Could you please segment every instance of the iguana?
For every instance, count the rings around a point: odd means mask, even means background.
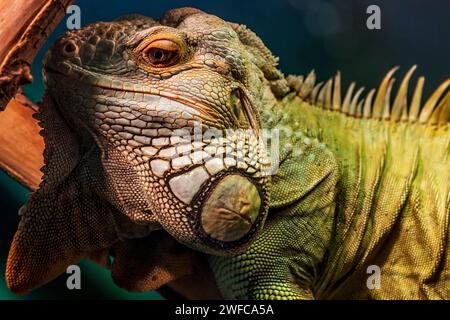
[[[137,15],[127,16],[111,22],[101,22],[68,32],[54,44],[45,57],[44,72],[47,89],[38,114],[46,146],[44,175],[39,188],[21,210],[21,221],[8,257],[6,276],[8,285],[14,292],[25,293],[55,278],[70,265],[87,256],[110,264],[113,277],[118,284],[131,290],[148,290],[172,280],[171,270],[190,269],[200,256],[206,259],[223,298],[251,299],[423,299],[450,298],[449,220],[450,210],[450,105],[449,80],[443,83],[421,107],[424,78],[420,76],[410,102],[407,88],[415,66],[405,76],[395,96],[391,99],[395,68],[387,74],[377,91],[371,90],[364,98],[353,82],[342,98],[340,74],[318,85],[313,71],[307,76],[284,76],[277,68],[277,60],[258,37],[244,25],[231,23],[193,8],[169,10],[159,21]],[[151,264],[159,262],[166,252],[157,246],[168,243],[172,260],[160,268],[162,280],[155,277]],[[381,283],[379,289],[368,286],[368,266],[379,266]],[[278,133],[266,145],[260,137],[266,128]]]

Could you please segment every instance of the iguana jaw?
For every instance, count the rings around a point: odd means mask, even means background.
[[[244,250],[261,229],[268,211],[267,186],[268,178],[260,174],[267,162],[262,156],[257,111],[247,90],[241,82],[210,68],[194,68],[176,72],[167,79],[155,79],[153,74],[142,73],[136,65],[132,66],[128,73],[113,72],[109,73],[95,71],[98,67],[84,64],[82,48],[86,40],[81,29],[74,37],[72,32],[66,39],[62,39],[52,48],[45,61],[46,82],[50,93],[69,122],[76,119],[88,127],[95,141],[106,141],[99,146],[107,158],[109,150],[119,151],[125,166],[132,168],[135,178],[126,180],[135,181],[147,196],[149,205],[147,209],[165,229],[181,242],[196,249],[217,255],[235,254]],[[119,57],[125,55],[126,50],[121,53],[109,52],[118,66],[130,66]],[[111,169],[104,165],[105,174],[112,183],[122,177],[111,176]],[[116,192],[123,202],[132,203],[132,199],[126,199],[128,193],[124,190]],[[62,50],[66,50],[67,44],[76,46],[69,58]],[[73,127],[82,134],[85,128]],[[251,129],[249,133],[236,129]],[[238,130],[230,133],[224,132],[230,129]],[[204,135],[198,142],[197,134]],[[113,71],[122,68],[111,66]],[[214,130],[207,138],[208,130]],[[100,67],[105,62],[97,61]],[[184,129],[187,133],[175,132]],[[145,212],[134,216],[145,216]]]
[[[255,160],[258,155],[257,140],[249,143],[249,139],[257,139],[254,135],[242,139],[239,135],[246,134],[239,131],[220,142],[224,153],[211,153],[195,161],[195,149],[191,150],[189,163],[181,165],[179,160],[186,156],[169,155],[167,150],[171,148],[182,148],[186,145],[181,143],[156,148],[149,144],[142,144],[131,149],[123,145],[123,140],[102,127],[104,123],[100,124],[97,120],[89,130],[94,135],[94,140],[99,141],[97,135],[107,140],[109,145],[119,149],[140,178],[140,182],[148,197],[150,206],[147,210],[152,213],[163,228],[181,242],[193,248],[212,254],[221,255],[236,254],[245,250],[261,229],[267,214],[268,205],[266,185],[267,177],[261,176],[262,166]],[[204,115],[189,105],[182,104],[177,100],[170,100],[161,95],[148,95],[149,99],[167,99],[157,109],[165,111],[166,104],[175,105],[179,113],[188,113],[192,115]],[[256,153],[244,157],[240,163],[233,150],[233,157],[226,153],[228,143],[235,143],[240,140]],[[203,147],[196,152],[210,151],[219,142],[206,138],[196,141],[195,136],[190,127],[187,137]],[[55,80],[48,77],[49,90],[57,95],[57,105],[66,115],[83,106],[72,105],[67,109],[61,99],[67,98],[54,91],[50,84]],[[174,134],[168,140],[183,139],[187,136]],[[162,139],[166,137],[156,134],[151,139]],[[110,148],[104,145],[98,145],[101,149]],[[74,128],[85,132],[86,127],[80,128]],[[90,87],[95,91],[101,87]],[[175,130],[184,130],[175,126]]]

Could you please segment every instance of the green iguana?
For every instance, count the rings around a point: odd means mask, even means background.
[[[277,60],[254,33],[245,27],[190,8],[170,10],[159,21],[141,16],[127,16],[111,22],[101,22],[67,33],[55,43],[44,59],[47,91],[38,113],[46,146],[42,183],[21,211],[21,221],[9,254],[6,275],[8,285],[14,292],[24,293],[53,279],[84,257],[95,257],[111,265],[113,277],[119,285],[132,290],[154,290],[158,280],[143,262],[158,262],[165,252],[157,246],[167,242],[173,259],[162,267],[160,285],[174,279],[169,270],[195,267],[196,257],[205,257],[222,297],[245,299],[315,299],[353,298],[400,299],[450,298],[449,218],[450,214],[450,97],[448,80],[420,107],[424,78],[420,78],[409,102],[408,83],[415,68],[410,69],[391,100],[395,68],[388,73],[377,91],[372,90],[364,98],[353,83],[342,98],[340,74],[324,83],[315,84],[315,74],[285,77],[277,68]],[[374,289],[367,285],[369,265],[381,268],[380,288]],[[267,144],[260,138],[266,128],[278,133]],[[161,229],[172,236],[164,238]]]

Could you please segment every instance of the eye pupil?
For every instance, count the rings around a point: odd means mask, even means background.
[[[153,57],[157,60],[162,60],[164,56],[164,52],[163,52],[160,50],[155,50],[153,53]]]
[[[176,43],[172,41],[166,40],[159,40],[151,43],[145,50],[143,55],[146,62],[153,66],[158,68],[171,66],[178,62],[180,57],[180,46]]]
[[[156,64],[166,64],[170,63],[173,58],[174,58],[175,54],[174,52],[165,50],[158,48],[154,48],[148,53],[148,57],[149,57],[151,63]]]

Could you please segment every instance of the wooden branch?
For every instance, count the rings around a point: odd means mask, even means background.
[[[0,1],[0,21],[2,27],[0,33],[0,110],[4,109],[8,103],[15,95],[21,85],[31,83],[32,79],[31,70],[32,63],[37,53],[50,34],[65,14],[66,7],[72,3],[72,0],[50,0],[46,1],[38,0],[20,0],[18,1]]]
[[[0,113],[0,167],[25,186],[34,191],[38,186],[42,175],[40,169],[43,164],[43,158],[44,142],[42,136],[39,134],[40,128],[36,119],[32,118],[32,114],[36,112],[37,106],[33,104],[26,98],[19,93],[16,98],[10,101],[6,110]]]
[[[32,114],[37,110],[37,106],[33,104],[20,93],[20,85],[32,82],[31,66],[38,51],[64,15],[66,7],[71,4],[72,0],[20,0],[16,1],[0,1],[0,20],[2,27],[0,31],[0,111],[9,106],[7,110],[0,113],[0,167],[27,187],[33,190],[38,186],[42,175],[40,168],[44,162],[42,154],[44,146],[42,137],[38,134],[40,130],[36,120],[32,118]]]

